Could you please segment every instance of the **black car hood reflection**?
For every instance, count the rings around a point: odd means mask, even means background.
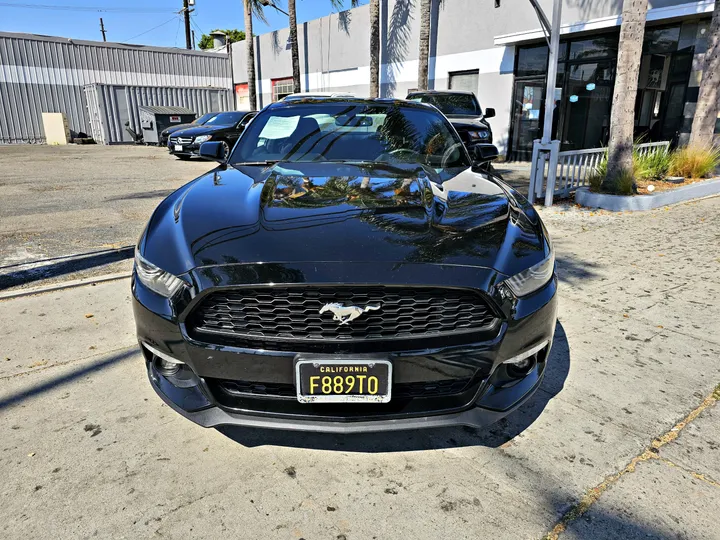
[[[441,172],[418,166],[387,166],[380,164],[298,163],[279,163],[268,167],[254,166],[220,167],[181,188],[160,205],[150,222],[140,248],[164,269],[178,275],[200,266],[241,263],[306,262],[334,261],[349,264],[353,262],[416,263],[486,267],[510,275],[544,259],[545,243],[532,206],[521,207],[498,183],[468,168]]]

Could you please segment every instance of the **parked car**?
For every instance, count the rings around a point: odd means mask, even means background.
[[[235,143],[249,122],[258,113],[255,111],[247,112],[243,111],[219,112],[213,117],[207,120],[204,125],[184,129],[171,134],[168,143],[169,152],[181,159],[189,159],[193,156],[197,156],[201,143],[208,141],[216,141],[220,143],[228,154]]]
[[[491,108],[482,109],[475,95],[471,92],[449,91],[424,91],[420,92],[411,92],[406,99],[413,101],[431,104],[438,108],[451,122],[468,148],[477,143],[493,143],[493,138],[491,126],[486,120],[495,116],[495,110]]]
[[[173,125],[167,128],[161,132],[158,145],[161,146],[166,146],[170,135],[178,131],[189,128],[204,125],[209,120],[220,113],[217,112],[210,112],[201,116],[190,123]]]
[[[477,172],[475,166],[497,157],[497,149],[488,143],[475,146],[471,156],[444,115],[432,106],[400,100],[329,99],[277,102],[261,110],[228,156],[222,142],[203,142],[199,155],[221,162],[217,168],[182,187],[158,205],[137,245],[132,282],[133,306],[138,338],[152,387],[171,408],[206,428],[220,424],[329,432],[384,431],[455,425],[482,426],[501,418],[522,404],[538,388],[546,370],[556,324],[557,284],[552,244],[537,212],[522,196],[491,174]]]

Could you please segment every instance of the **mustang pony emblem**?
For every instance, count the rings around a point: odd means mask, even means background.
[[[328,303],[319,310],[320,315],[330,310],[334,315],[333,320],[338,321],[340,325],[345,325],[361,316],[361,315],[370,311],[379,310],[381,305],[369,305],[363,308],[356,306],[345,306],[340,303]]]

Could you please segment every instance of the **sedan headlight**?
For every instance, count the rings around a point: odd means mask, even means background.
[[[194,142],[199,144],[200,143],[206,142],[212,139],[212,135],[202,135],[197,137],[194,140]]]
[[[554,251],[551,250],[550,255],[539,263],[522,272],[519,273],[504,281],[516,296],[520,297],[528,295],[538,290],[550,281],[553,275],[555,263]]]
[[[479,131],[468,131],[468,136],[469,134],[470,139],[477,140],[484,139],[488,139],[490,135],[489,131],[485,130],[481,130]]]
[[[169,298],[173,297],[184,286],[184,282],[179,278],[167,272],[152,264],[139,254],[136,248],[134,262],[136,274],[141,283],[153,291],[162,296]]]

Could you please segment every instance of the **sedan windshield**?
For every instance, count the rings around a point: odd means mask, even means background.
[[[410,96],[409,100],[413,101],[431,104],[438,108],[444,115],[471,116],[480,116],[482,113],[476,98],[471,94],[427,94],[419,95],[415,94]]]
[[[211,119],[217,115],[217,113],[206,113],[192,122],[192,124],[197,125],[203,125],[209,121]]]
[[[238,123],[243,117],[247,113],[243,112],[228,112],[224,113],[220,113],[215,116],[207,121],[205,125],[234,125]]]
[[[469,158],[461,142],[445,118],[435,110],[393,103],[341,102],[324,102],[326,103],[299,104],[268,109],[258,114],[240,139],[230,159],[232,164],[278,162],[359,162],[404,163],[426,165],[435,168],[470,166]]]

